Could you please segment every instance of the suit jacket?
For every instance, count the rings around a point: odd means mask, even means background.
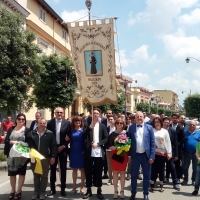
[[[177,157],[180,157],[182,153],[183,146],[185,139],[185,137],[184,128],[182,127],[178,124],[176,128],[177,139],[178,145],[178,154],[179,156]],[[172,127],[172,125],[169,126]]]
[[[30,126],[30,130],[33,130],[34,126],[36,122],[36,120],[32,121]]]
[[[69,142],[65,140],[66,135],[70,137],[71,133],[70,122],[68,120],[62,119],[60,130],[60,144],[58,145],[63,145],[67,148],[66,149],[68,148],[68,144]],[[53,119],[48,122],[47,125],[47,129],[53,132],[53,133],[56,138],[56,121],[54,117]]]
[[[93,130],[88,126],[83,133],[83,136],[85,140],[85,144],[84,155],[85,158],[91,158],[91,153],[93,138]],[[99,141],[98,145],[101,147],[102,155],[103,160],[105,156],[104,155],[104,145],[107,143],[108,139],[108,133],[106,129],[105,125],[104,125],[100,123],[99,124]]]
[[[144,135],[143,133],[144,146],[148,159],[155,159],[155,141],[154,132],[152,126],[148,124],[144,123]],[[128,136],[131,140],[131,147],[129,151],[129,156],[134,157],[136,154],[136,123],[132,123],[134,124],[130,125],[128,133]]]
[[[173,157],[178,157],[178,145],[176,132],[170,127],[169,126],[168,130],[171,142],[172,149],[172,153]]]
[[[100,122],[105,125],[106,128],[107,126],[107,119],[105,119]]]

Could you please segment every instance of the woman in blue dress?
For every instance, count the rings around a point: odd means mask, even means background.
[[[85,179],[84,164],[84,159],[83,154],[84,146],[83,129],[83,125],[82,118],[79,116],[78,116],[74,118],[73,117],[71,125],[72,129],[70,140],[71,140],[70,149],[70,166],[72,169],[73,187],[71,194],[77,193],[76,192],[76,185],[78,170],[79,169],[81,173],[81,182],[80,193],[81,195],[84,194],[84,183]]]

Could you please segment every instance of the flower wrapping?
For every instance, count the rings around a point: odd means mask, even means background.
[[[123,155],[127,152],[128,152],[131,146],[131,139],[128,138],[126,134],[120,134],[114,141],[114,145],[117,149],[117,155]]]
[[[29,152],[30,154],[30,148],[27,146],[29,145],[23,142],[18,143],[20,144],[14,144],[11,149],[9,155],[11,158],[14,157],[21,157],[30,158]]]

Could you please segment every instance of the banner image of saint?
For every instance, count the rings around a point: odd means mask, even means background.
[[[101,51],[96,50],[94,51],[85,51],[84,53],[85,65],[86,75],[89,76],[101,76],[103,75],[102,58]]]

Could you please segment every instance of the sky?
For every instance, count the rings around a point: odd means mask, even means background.
[[[115,47],[118,51],[115,56],[117,66],[121,69],[123,74],[127,75],[133,79],[138,81],[136,84],[133,80],[132,86],[137,87],[144,87],[152,91],[156,89],[161,90],[163,89],[172,90],[178,94],[179,100],[179,104],[182,105],[184,100],[191,91],[192,94],[196,93],[200,93],[200,62],[192,58],[189,63],[185,62],[186,57],[191,57],[200,60],[200,0],[92,0],[91,15],[93,20],[101,17],[109,18],[118,17],[114,24],[116,33],[115,38]],[[69,22],[88,19],[88,11],[85,5],[85,0],[45,0],[61,17],[64,21]]]

